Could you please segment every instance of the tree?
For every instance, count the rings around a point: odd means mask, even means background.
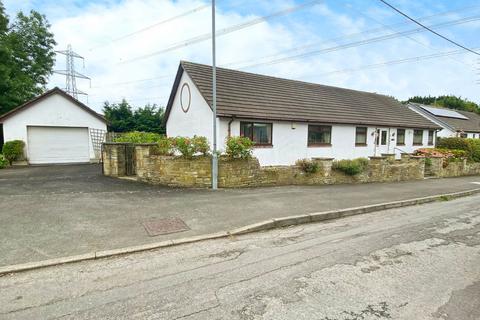
[[[133,117],[133,113],[131,107],[124,98],[121,103],[117,104],[110,104],[109,102],[105,102],[103,109],[104,115],[109,123],[109,129],[114,132],[123,132],[134,131],[135,123]]]
[[[17,14],[15,19],[11,24],[0,0],[0,114],[7,112],[17,106],[43,92],[53,68],[55,60],[54,46],[56,45],[53,34],[49,31],[50,25],[45,16],[33,10],[27,16],[21,12]]]
[[[451,109],[480,113],[480,106],[476,103],[463,98],[451,95],[444,95],[436,97],[428,96],[429,97],[415,96],[410,98],[405,102],[411,102],[424,104],[429,105],[433,105]]]
[[[163,124],[164,113],[164,109],[160,108],[155,105],[149,105],[133,110],[129,103],[124,98],[121,103],[116,104],[112,104],[105,102],[103,109],[105,117],[109,123],[109,130],[115,132],[127,132],[132,131],[151,132],[163,134],[165,133],[165,128]]]
[[[164,108],[159,108],[155,105],[147,105],[134,111],[135,130],[137,131],[152,132],[164,134],[165,132],[165,128],[163,124],[164,112]]]

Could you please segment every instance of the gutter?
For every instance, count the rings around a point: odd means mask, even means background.
[[[228,123],[228,138],[232,137],[231,136],[231,124],[235,119],[235,115],[232,115],[232,116]]]

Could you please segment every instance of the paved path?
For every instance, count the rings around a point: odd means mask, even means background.
[[[311,320],[428,319],[480,320],[480,195],[455,200],[350,217],[328,223],[312,224],[252,234],[230,239],[220,239],[120,257],[72,264],[0,277],[0,319],[278,319]]]
[[[480,177],[470,177],[397,183],[321,186],[300,186],[250,189],[224,189],[217,192],[206,190],[172,189],[101,176],[100,167],[96,165],[66,166],[35,167],[0,170],[0,224],[2,228],[0,235],[0,266],[16,264],[109,249],[113,249],[227,230],[272,218],[344,208],[466,190],[480,187],[472,182],[480,181]],[[149,237],[143,226],[144,221],[165,217],[179,217],[187,223],[191,230],[164,236]]]

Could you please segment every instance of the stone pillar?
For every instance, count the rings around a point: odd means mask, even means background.
[[[312,161],[319,164],[320,170],[322,170],[324,176],[331,176],[332,166],[334,158],[320,157],[314,157],[316,158],[312,158]]]
[[[125,144],[119,143],[104,143],[103,146],[102,156],[103,164],[103,171],[104,175],[110,176],[114,176],[118,177],[121,176],[125,176],[126,172],[125,163]]]
[[[391,161],[395,160],[395,153],[392,154],[386,153],[385,154],[383,153],[380,155],[386,159],[386,160]]]

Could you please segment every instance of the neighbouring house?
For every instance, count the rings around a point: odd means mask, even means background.
[[[438,137],[453,137],[476,138],[480,138],[480,115],[473,112],[455,110],[416,103],[408,103],[408,107],[412,110],[420,114],[443,128],[438,133]]]
[[[217,68],[217,139],[220,151],[224,149],[226,138],[230,136],[247,136],[255,142],[254,155],[258,158],[261,165],[290,165],[302,158],[325,157],[344,159],[389,154],[411,153],[418,148],[434,146],[436,133],[441,127],[403,105],[394,99],[383,95],[261,75],[222,68]],[[212,86],[212,70],[211,66],[181,61],[166,109],[166,127],[168,136],[206,136],[212,144],[213,137]]]
[[[0,121],[4,141],[21,140],[25,141],[25,155],[29,164],[69,163],[85,163],[100,157],[100,147],[107,129],[107,123],[103,116],[97,113],[59,88],[54,88],[1,116]]]

